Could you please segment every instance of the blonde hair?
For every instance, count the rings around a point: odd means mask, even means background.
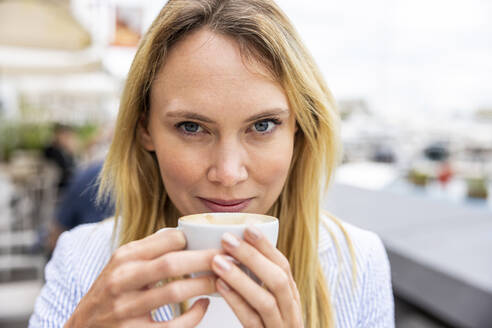
[[[272,75],[284,88],[299,129],[295,137],[293,156],[288,178],[278,198],[267,214],[278,217],[280,222],[278,248],[288,259],[300,294],[305,326],[309,328],[322,327],[334,327],[335,318],[326,281],[318,256],[318,240],[320,221],[320,201],[322,193],[327,186],[340,157],[339,128],[339,116],[333,98],[309,52],[304,46],[295,29],[280,8],[272,0],[170,0],[161,11],[142,40],[131,67],[123,93],[113,141],[102,171],[100,197],[111,195],[116,203],[115,217],[120,245],[143,238],[166,226],[176,226],[179,213],[168,197],[161,178],[155,155],[145,150],[139,142],[139,126],[144,123],[149,107],[149,97],[152,83],[161,66],[165,64],[166,55],[174,43],[191,31],[203,27],[233,37],[238,43],[244,57],[258,61],[268,68]]]

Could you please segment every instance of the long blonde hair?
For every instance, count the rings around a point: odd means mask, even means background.
[[[113,141],[102,170],[100,196],[112,196],[116,202],[115,226],[119,226],[119,245],[143,238],[166,226],[176,226],[179,213],[168,197],[161,178],[156,157],[143,148],[139,140],[139,125],[144,124],[149,108],[149,97],[152,83],[160,67],[165,64],[166,56],[173,44],[192,30],[202,27],[233,37],[238,43],[244,58],[257,60],[267,67],[273,76],[284,88],[299,129],[295,137],[294,152],[288,178],[278,198],[267,214],[278,217],[280,222],[278,248],[289,260],[294,278],[300,293],[305,326],[309,328],[324,327],[334,327],[334,313],[326,281],[318,257],[318,240],[320,220],[320,199],[324,190],[328,185],[334,169],[340,157],[339,128],[339,117],[334,100],[310,54],[287,17],[272,0],[170,0],[161,11],[142,40],[131,67],[122,97]]]

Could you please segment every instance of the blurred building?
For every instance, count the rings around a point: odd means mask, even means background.
[[[62,122],[80,125],[88,121],[102,123],[112,120],[117,112],[119,94],[123,80],[104,68],[104,48],[99,44],[94,43],[94,37],[72,14],[69,1],[18,1],[8,0],[0,2],[0,96],[2,107],[0,114],[9,120],[37,123],[42,122]]]

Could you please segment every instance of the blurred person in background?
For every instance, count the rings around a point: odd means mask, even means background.
[[[103,165],[103,161],[96,161],[85,168],[78,171],[70,181],[67,186],[56,209],[55,219],[51,224],[48,237],[48,252],[51,253],[55,247],[57,239],[62,232],[69,230],[81,224],[98,222],[113,215],[114,211],[113,203],[109,199],[105,199],[101,202],[96,201],[99,184],[98,177]]]
[[[53,136],[51,142],[44,148],[43,152],[44,158],[53,164],[57,169],[59,173],[59,178],[57,184],[58,190],[58,194],[61,195],[68,183],[74,171],[76,165],[75,160],[75,156],[77,144],[77,136],[74,128],[68,125],[56,123],[53,128]]]
[[[341,221],[322,210],[320,201],[324,186],[328,185],[340,157],[339,116],[335,102],[314,61],[284,12],[271,0],[169,0],[142,39],[126,81],[112,143],[102,171],[101,195],[112,195],[116,202],[115,217],[96,224],[83,225],[61,235],[46,271],[46,283],[39,296],[29,323],[30,327],[195,327],[208,311],[223,320],[222,327],[362,328],[395,327],[389,262],[382,242],[377,235]],[[179,216],[209,212],[214,209],[224,212],[237,211],[271,215],[279,218],[278,249],[253,227],[246,229],[243,240],[226,233],[222,241],[223,249],[187,251],[184,233],[175,229],[160,230],[166,227],[176,227]],[[243,273],[230,257],[247,266],[265,285],[260,285]],[[200,299],[188,308],[187,299],[219,292],[222,298]],[[214,275],[189,278],[189,273],[211,271]]]

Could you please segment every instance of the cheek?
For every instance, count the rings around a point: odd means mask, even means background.
[[[283,186],[288,173],[292,157],[293,145],[288,139],[278,143],[269,152],[256,157],[254,161],[254,165],[250,171],[250,173],[254,178],[258,182],[264,186],[279,192]]]
[[[161,174],[166,191],[171,195],[185,191],[192,187],[200,178],[202,170],[199,160],[193,155],[179,147],[170,147],[164,146],[156,149],[156,153],[158,160]]]

